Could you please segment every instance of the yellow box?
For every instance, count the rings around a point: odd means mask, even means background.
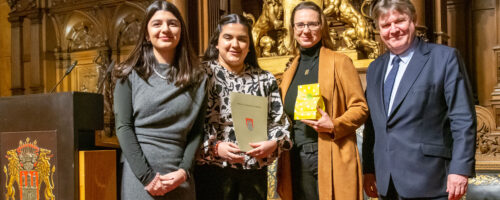
[[[323,110],[325,109],[324,102],[321,96],[319,88],[319,83],[314,84],[300,85],[298,87],[298,92],[296,101],[294,109],[294,120],[311,119],[317,120],[317,119],[321,118],[321,115],[317,109],[318,107]]]

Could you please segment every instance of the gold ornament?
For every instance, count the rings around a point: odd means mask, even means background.
[[[37,141],[30,142],[30,138],[26,138],[26,142],[20,141],[18,148],[7,151],[8,167],[4,165],[4,172],[6,176],[6,185],[5,185],[7,193],[5,194],[6,200],[14,200],[16,196],[15,191],[16,193],[15,185],[20,193],[17,199],[26,200],[36,200],[40,199],[40,192],[41,184],[45,183],[45,190],[42,192],[46,200],[55,200],[55,195],[53,194],[54,184],[53,178],[55,171],[55,166],[53,166],[51,170],[50,158],[54,155],[51,155],[51,150],[40,148],[37,145]]]

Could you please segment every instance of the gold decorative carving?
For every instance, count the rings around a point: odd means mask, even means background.
[[[267,36],[263,36],[260,40],[259,47],[261,50],[261,56],[264,57],[277,56],[277,53],[271,52],[271,48],[275,45],[275,41],[270,37],[266,35]]]
[[[280,0],[264,0],[262,9],[262,13],[256,21],[254,15],[244,13],[244,16],[250,19],[253,25],[252,29],[253,41],[255,45],[258,56],[269,56],[278,55],[275,53],[270,52],[271,47],[275,44],[275,40],[266,35],[274,30],[275,31],[282,31],[283,27],[283,19],[282,21],[283,13],[283,8]],[[276,39],[278,40],[283,40],[284,34],[280,34],[281,38]],[[260,40],[265,37],[264,41]],[[261,52],[261,48],[263,48],[262,54]]]
[[[38,7],[37,6],[36,1],[37,0],[27,0],[23,1],[19,0],[7,0],[7,2],[11,10],[11,13],[23,11]]]
[[[41,148],[40,150],[40,154],[37,166],[36,165],[36,170],[38,170],[41,181],[39,183],[38,188],[40,188],[42,182],[43,183],[44,183],[46,187],[45,186],[44,195],[45,199],[50,200],[55,200],[55,196],[52,191],[54,189],[54,185],[53,176],[55,172],[55,166],[50,170],[51,169],[50,158],[49,156],[51,152],[50,150]]]
[[[490,110],[484,107],[475,105],[476,112],[477,118],[477,127],[476,150],[476,170],[500,170],[500,133],[496,128],[496,124],[494,120],[494,117]]]
[[[98,77],[97,92],[104,96],[104,118],[112,118],[113,112],[113,108],[112,104],[113,100],[113,91],[114,85],[113,81],[111,77],[111,72],[110,65],[109,52],[106,50],[100,50],[98,56],[92,61],[97,65],[99,73]],[[109,133],[108,136],[112,136],[112,133]]]
[[[277,160],[275,160],[272,164],[267,167],[267,179],[268,187],[267,200],[279,200],[280,198],[278,193],[277,192],[277,179],[276,175],[277,169]]]
[[[76,70],[77,70],[77,84],[78,91],[85,92],[90,92],[94,93],[98,91],[97,90],[98,76],[99,76],[98,71],[95,66],[78,66]]]
[[[37,147],[37,141],[30,142],[29,136],[24,142],[19,140],[19,146],[18,148],[7,151],[8,167],[4,166],[3,170],[6,176],[6,186],[7,193],[5,194],[6,200],[15,199],[16,186],[15,183],[17,183],[17,189],[20,193],[17,199],[30,200],[35,200],[40,199],[40,191],[42,183],[46,186],[43,192],[45,199],[50,200],[55,200],[55,195],[53,194],[54,184],[53,178],[55,171],[55,166],[51,167],[50,160],[53,155],[51,155],[51,150]]]
[[[418,26],[414,27],[416,28],[416,36],[421,38],[425,41],[428,42],[429,40],[427,36],[427,27],[423,26],[416,25]]]
[[[6,200],[12,199],[14,200],[15,192],[14,183],[18,182],[18,180],[15,176],[19,175],[20,167],[20,163],[19,159],[15,150],[9,150],[11,151],[7,151],[7,155],[6,156],[9,162],[8,163],[8,169],[5,165],[4,168],[4,172],[6,175],[6,189],[7,191],[6,196]],[[17,185],[19,186],[19,182]]]
[[[52,0],[51,2],[51,6],[54,7],[60,5],[66,1],[67,0]]]
[[[500,134],[496,133],[496,134],[491,132],[495,127],[495,123],[493,119],[493,116],[489,110],[483,107],[476,106],[477,118],[477,133],[476,148],[477,148],[476,152],[482,156],[480,157],[495,157],[500,154]]]
[[[110,60],[110,54],[108,50],[101,50],[98,55],[93,61],[98,67],[99,75],[98,82],[97,87],[98,85],[97,93],[102,94],[104,98],[104,131],[97,134],[105,134],[100,136],[110,138],[116,136],[115,132],[113,108],[113,92],[115,83],[113,81],[111,75],[112,68]]]
[[[379,54],[379,50],[378,43],[374,40],[373,25],[367,22],[368,16],[363,16],[360,12],[355,9],[351,3],[347,0],[324,0],[324,11],[325,16],[332,16],[338,21],[345,23],[347,27],[341,35],[346,46],[339,49],[341,50],[352,49],[359,49],[367,52],[369,58],[373,59],[377,58]],[[365,5],[369,5],[374,1],[370,0],[365,0],[362,5],[361,10],[363,10]]]
[[[364,0],[361,6],[361,12],[356,9],[349,0],[314,0],[320,7],[324,7],[323,12],[328,18],[330,37],[335,40],[341,37],[345,44],[345,46],[339,48],[339,50],[355,50],[366,52],[368,58],[373,59],[380,55],[379,43],[375,41],[374,28],[373,20],[369,16],[365,14],[363,10],[373,4],[374,0]],[[253,23],[252,31],[254,44],[256,45],[257,55],[260,57],[267,57],[288,55],[292,52],[287,46],[287,42],[290,38],[288,36],[289,18],[294,7],[302,1],[299,0],[264,0],[262,8],[262,13],[256,21],[253,15],[244,13],[244,16],[250,19]],[[334,27],[334,20],[344,24],[345,30],[339,35]]]
[[[12,12],[16,11],[16,7],[18,3],[19,0],[7,0],[7,2],[11,10],[11,12]]]
[[[491,175],[478,175],[473,178],[469,178],[469,181],[468,181],[470,185],[500,185],[500,174],[499,174],[495,176]]]
[[[97,32],[93,24],[82,21],[73,26],[68,35],[67,39],[69,42],[68,51],[86,50],[91,48],[95,48],[99,47],[104,46],[105,42],[103,36]]]
[[[140,26],[142,19],[135,14],[130,14],[132,15],[129,15],[123,19],[120,25],[122,28],[119,33],[119,37],[120,41],[119,42],[120,46],[133,45],[138,39],[140,30]]]

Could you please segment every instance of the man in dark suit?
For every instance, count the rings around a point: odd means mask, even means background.
[[[364,190],[368,195],[374,197],[378,195],[382,199],[459,199],[467,189],[467,179],[474,173],[476,125],[476,117],[471,92],[463,62],[455,49],[446,46],[428,43],[415,36],[415,8],[409,0],[381,0],[374,6],[374,16],[380,31],[381,38],[389,50],[371,63],[367,72],[367,80],[366,97],[370,111],[370,116],[365,125],[363,147]]]

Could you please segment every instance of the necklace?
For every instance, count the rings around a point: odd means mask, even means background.
[[[308,76],[311,70],[315,67],[315,63],[313,62],[312,66],[308,68],[304,71],[304,75],[307,76]]]
[[[307,70],[304,71],[304,75],[307,76],[309,75],[316,66],[319,59],[320,58],[316,58],[311,62],[311,66],[305,69]]]
[[[167,80],[167,77],[160,74],[156,69],[156,65],[155,65],[151,68],[153,68],[154,73],[162,79]]]

